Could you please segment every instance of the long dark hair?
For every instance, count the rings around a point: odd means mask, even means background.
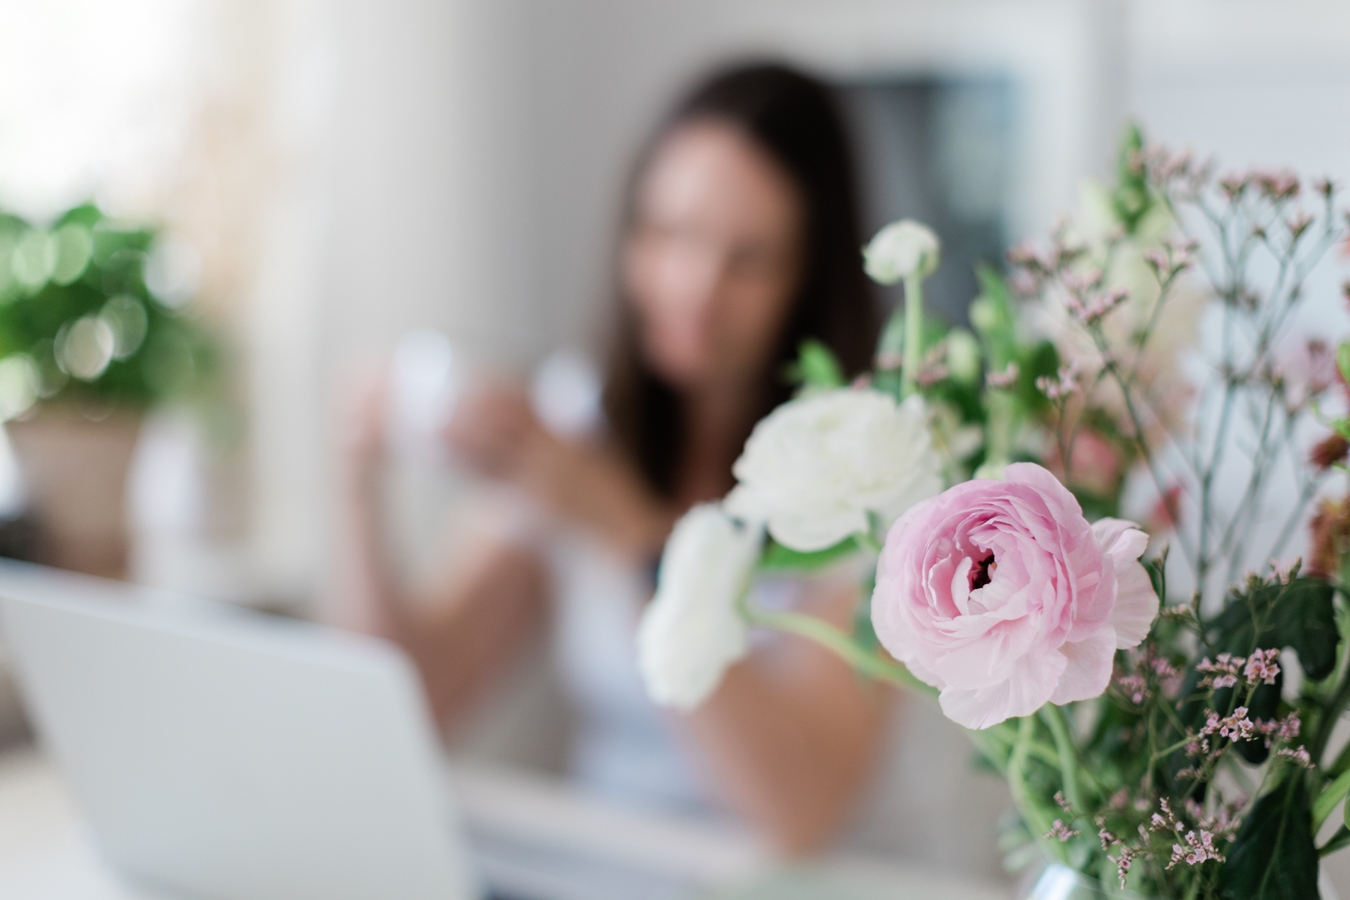
[[[852,155],[843,122],[830,89],[814,79],[782,64],[741,65],[714,74],[686,96],[658,128],[640,156],[629,183],[623,215],[625,236],[636,223],[636,189],[660,143],[681,125],[700,120],[724,121],[742,130],[783,167],[796,184],[804,201],[806,223],[802,277],[771,363],[764,373],[762,397],[743,427],[745,437],[758,419],[791,395],[784,372],[805,338],[819,339],[835,352],[850,377],[868,368],[878,328],[878,317],[861,264],[858,205]],[[671,498],[685,444],[681,395],[657,375],[644,358],[632,305],[623,293],[622,276],[618,274],[618,326],[613,335],[604,400],[612,438],[660,495]]]

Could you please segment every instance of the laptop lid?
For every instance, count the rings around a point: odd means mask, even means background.
[[[110,864],[131,878],[195,895],[236,900],[411,898],[477,900],[483,893],[470,865],[463,830],[446,803],[433,731],[413,669],[398,650],[382,641],[124,585],[0,561],[0,631],[10,644],[21,686],[40,736],[68,779]]]

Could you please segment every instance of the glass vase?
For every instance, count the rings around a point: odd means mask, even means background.
[[[1105,886],[1100,882],[1060,863],[1051,863],[1036,871],[1034,875],[1022,880],[1016,893],[1016,900],[1167,900],[1167,898],[1154,898],[1132,891],[1120,889],[1116,884]],[[1340,895],[1336,890],[1324,868],[1319,879],[1320,900],[1339,900]]]
[[[1017,900],[1151,900],[1143,895],[1119,888],[1113,884],[1107,889],[1097,880],[1059,863],[1046,864],[1032,876],[1024,879],[1016,895]]]

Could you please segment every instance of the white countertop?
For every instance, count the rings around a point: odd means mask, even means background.
[[[649,814],[603,804],[553,779],[535,774],[465,763],[454,765],[454,791],[472,827],[563,847],[683,876],[713,888],[713,895],[726,898],[779,897],[821,898],[857,900],[1004,900],[1006,893],[999,887],[933,873],[919,867],[854,857],[834,856],[788,869],[774,864],[758,845],[743,833],[704,822]],[[57,770],[35,749],[25,748],[0,755],[0,900],[173,900],[129,887],[101,865],[94,844],[82,826],[76,806]]]

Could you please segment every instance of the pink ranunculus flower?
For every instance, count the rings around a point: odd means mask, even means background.
[[[962,726],[981,730],[1010,718],[1032,714],[1048,701],[1058,704],[1100,696],[1109,684],[1116,649],[1135,647],[1146,637],[1160,605],[1145,569],[1138,561],[1149,539],[1131,523],[1108,518],[1089,525],[1073,495],[1043,467],[1024,463],[1006,466],[1005,480],[970,480],[910,508],[890,529],[879,562],[871,613],[875,630],[886,649],[922,680],[940,689],[942,712]]]

